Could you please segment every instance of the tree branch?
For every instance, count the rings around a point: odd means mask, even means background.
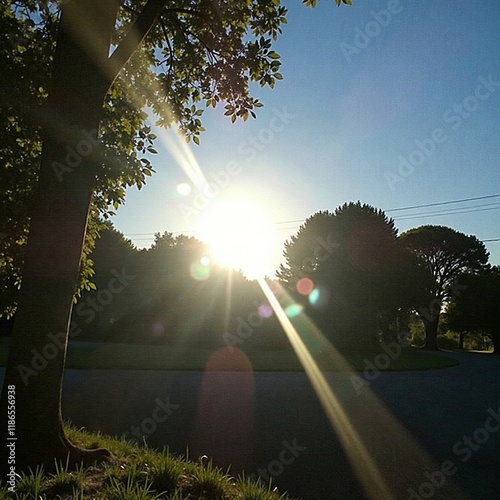
[[[165,9],[164,13],[182,13],[184,14],[196,16],[201,18],[207,21],[210,21],[210,18],[206,15],[200,11],[182,8],[174,8],[172,9]]]
[[[120,71],[125,65],[134,53],[140,44],[155,24],[166,4],[168,0],[148,0],[147,4],[143,8],[138,17],[116,49],[114,51],[109,58],[109,72],[110,84],[114,81]]]

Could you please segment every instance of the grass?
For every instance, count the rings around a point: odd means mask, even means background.
[[[137,447],[122,439],[114,438],[100,434],[91,434],[66,425],[66,432],[71,441],[80,446],[89,448],[94,446],[105,447],[115,455],[110,462],[97,463],[85,468],[81,466],[71,471],[67,464],[56,464],[55,473],[45,473],[41,467],[30,474],[24,475],[17,482],[14,495],[8,492],[6,486],[0,487],[0,500],[10,498],[22,500],[34,499],[38,500],[67,499],[75,500],[89,498],[100,500],[156,500],[160,499],[181,500],[289,500],[288,496],[280,494],[243,476],[235,478],[215,466],[208,460],[193,462],[172,455],[166,450],[158,452],[148,448]]]
[[[203,371],[208,361],[218,348],[201,348],[190,346],[167,346],[100,343],[69,343],[66,369],[107,369],[130,370],[182,370]],[[417,348],[403,348],[398,356],[391,360],[387,367],[380,369],[391,371],[445,368],[458,365],[458,361],[441,353],[425,351]],[[258,350],[249,348],[244,351],[255,371],[303,371],[302,367],[291,347],[287,350]],[[362,371],[366,368],[368,362],[375,362],[377,356],[381,351],[357,351],[345,355],[346,359],[355,370]],[[225,348],[224,355],[224,366],[218,365],[218,369],[234,371],[245,369],[247,365],[242,363],[241,351]],[[0,342],[0,366],[5,366],[8,349],[8,339],[2,338]],[[321,363],[322,368],[328,371],[340,371],[337,367],[327,360]]]

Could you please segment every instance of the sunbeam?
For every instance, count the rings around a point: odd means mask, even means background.
[[[292,300],[283,288],[278,289],[285,304],[285,310],[266,281],[260,278],[259,283],[265,295],[276,314],[320,401],[329,420],[339,439],[367,497],[378,500],[382,499],[386,500],[406,497],[411,486],[417,485],[425,479],[425,473],[429,471],[438,471],[440,467],[421,447],[370,389],[366,387],[361,395],[354,395],[354,390],[349,391],[345,382],[340,381],[336,389],[326,379],[312,353],[317,347],[328,356],[330,362],[335,366],[337,371],[352,372],[352,368],[309,318],[302,311],[294,320],[295,326],[285,311],[291,311]],[[465,498],[464,494],[448,479],[446,493],[452,493],[454,498]],[[408,461],[412,462],[411,476],[402,477],[398,472],[400,464]],[[308,348],[308,342],[314,349]]]
[[[184,172],[191,182],[200,192],[204,192],[208,187],[208,183],[203,173],[199,164],[189,146],[177,131],[172,130],[168,131],[158,127],[154,130],[161,142]]]
[[[376,465],[372,460],[368,451],[361,441],[343,409],[300,336],[273,293],[266,281],[261,279],[259,283],[264,293],[275,312],[286,334],[315,390],[332,425],[336,429],[346,451],[359,477],[364,479],[364,485],[367,492],[374,493],[374,498],[383,498],[387,499],[394,498]],[[348,371],[352,370],[346,362],[341,359],[337,352],[339,362],[343,363]]]

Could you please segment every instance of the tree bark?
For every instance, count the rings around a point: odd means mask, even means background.
[[[500,356],[500,333],[497,331],[491,335],[493,344],[493,349],[494,347],[493,354],[499,356]]]
[[[99,161],[98,130],[104,98],[110,83],[104,73],[118,8],[117,0],[73,0],[63,5],[49,93],[49,102],[44,115],[44,137],[38,188],[31,221],[20,299],[12,336],[2,395],[0,400],[2,448],[1,464],[4,473],[7,462],[5,443],[15,443],[15,469],[17,473],[44,463],[50,469],[56,459],[65,461],[68,455],[78,461],[84,457],[84,452],[71,445],[64,435],[61,412],[61,390],[73,296],[78,278],[89,210],[95,183],[95,167]],[[15,387],[15,428],[7,429],[8,389]],[[92,457],[102,454],[90,453]],[[8,441],[15,436],[17,441]]]
[[[426,342],[424,348],[426,350],[430,350],[435,351],[439,350],[437,339],[438,324],[439,320],[439,316],[435,317],[429,318],[422,318],[424,323],[426,335]]]
[[[460,333],[459,331],[459,335],[458,348],[460,350],[464,350],[464,342],[465,332],[461,331]]]

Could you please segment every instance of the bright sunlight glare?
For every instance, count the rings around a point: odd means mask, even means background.
[[[272,272],[272,258],[275,242],[275,238],[269,220],[269,215],[256,203],[246,200],[234,200],[232,201],[221,201],[212,209],[206,211],[199,224],[199,237],[209,245],[212,256],[219,264],[225,267],[242,271],[248,279],[257,279]]]
[[[365,492],[367,498],[374,500],[393,500],[397,498],[407,498],[407,491],[402,491],[397,476],[398,465],[411,456],[413,467],[412,473],[406,476],[403,489],[409,484],[420,484],[426,472],[439,470],[439,465],[427,452],[420,447],[413,437],[369,387],[365,386],[363,393],[353,398],[351,390],[346,389],[352,384],[352,377],[360,377],[352,372],[353,369],[304,312],[297,309],[297,313],[289,314],[288,312],[294,304],[293,300],[281,286],[275,284],[272,290],[266,280],[258,279],[259,283],[265,296],[268,300],[316,393],[333,428],[337,434]],[[340,372],[351,373],[351,381],[342,382],[338,377],[331,378],[320,367],[313,351],[323,352]],[[452,490],[452,498],[464,498],[459,488],[448,479],[448,485]]]

